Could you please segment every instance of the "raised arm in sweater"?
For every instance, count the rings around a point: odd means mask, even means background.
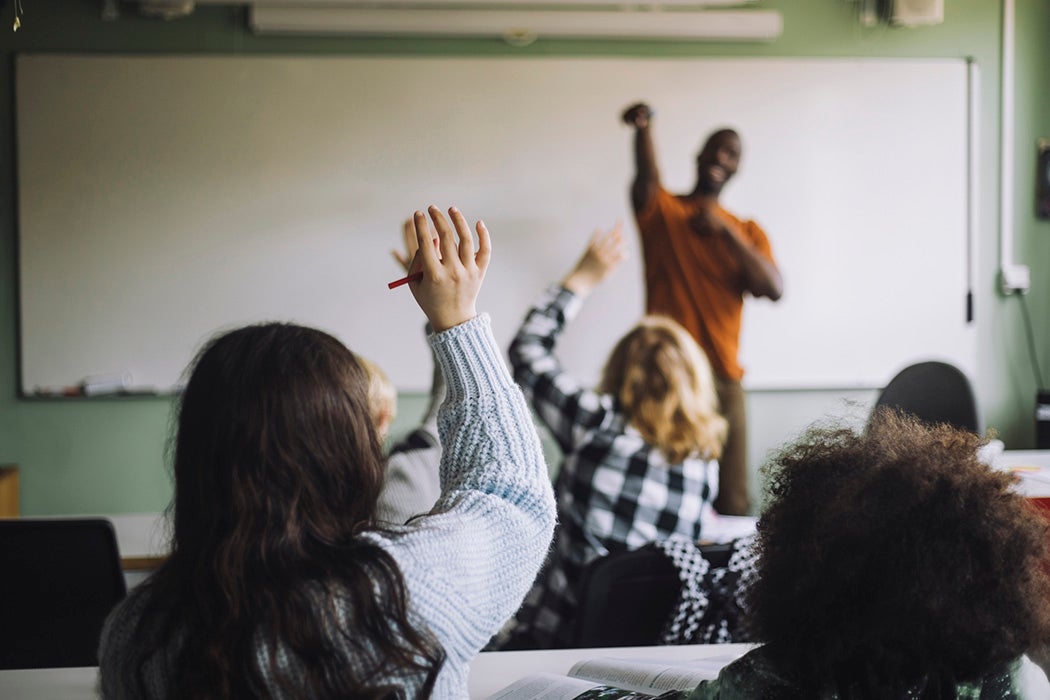
[[[440,468],[441,494],[433,514],[417,518],[393,532],[368,534],[396,558],[406,581],[411,612],[437,637],[448,657],[435,686],[434,697],[466,697],[467,664],[519,606],[544,559],[553,534],[556,507],[540,443],[524,398],[505,368],[487,314],[460,321],[452,316],[429,312],[428,301],[440,298],[441,290],[418,289],[424,285],[442,286],[442,277],[459,272],[448,268],[469,263],[474,251],[455,247],[441,215],[430,211],[441,240],[441,259],[430,246],[422,246],[416,255],[423,258],[424,279],[410,285],[436,332],[428,339],[447,382],[447,396],[438,413],[438,425],[443,448]],[[461,240],[470,235],[457,211],[452,212]]]

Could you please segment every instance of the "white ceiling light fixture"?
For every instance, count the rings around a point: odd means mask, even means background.
[[[550,4],[538,9],[504,9],[495,5],[443,7],[436,9],[419,2],[411,8],[395,2],[380,10],[373,5],[315,4],[308,7],[270,3],[275,0],[258,0],[252,5],[250,20],[253,31],[262,34],[304,34],[473,37],[501,37],[514,44],[526,44],[537,38],[584,38],[772,41],[783,33],[783,19],[779,12],[771,10],[715,10],[674,2],[638,7],[627,6],[583,8],[575,2],[572,9],[553,9]]]
[[[758,4],[759,0],[630,0],[622,2],[615,0],[200,0],[200,4],[250,4],[256,6],[314,7],[321,6],[336,6],[378,10],[399,8],[420,10],[427,9],[439,9],[443,10],[488,8],[493,9],[542,10],[558,10],[579,9],[609,11],[675,8],[687,10],[700,10],[713,7],[724,8],[749,6]]]

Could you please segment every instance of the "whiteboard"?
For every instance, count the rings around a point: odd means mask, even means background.
[[[594,230],[623,218],[631,232],[631,259],[593,295],[559,347],[565,365],[589,382],[596,380],[607,351],[643,312],[641,261],[627,194],[633,172],[631,131],[618,120],[623,107],[642,98],[655,107],[654,134],[665,187],[684,192],[693,188],[695,155],[709,130],[731,124],[744,137],[743,165],[722,196],[727,209],[758,222],[768,233],[786,285],[781,301],[747,300],[741,351],[748,388],[880,387],[902,366],[918,359],[943,358],[974,374],[976,337],[964,314],[967,288],[967,80],[963,60],[835,59],[94,56],[19,55],[16,72],[18,170],[21,385],[23,392],[78,383],[90,375],[129,374],[135,386],[171,391],[202,342],[219,329],[262,320],[291,320],[328,329],[356,351],[379,362],[402,390],[422,390],[429,380],[429,358],[422,340],[423,317],[406,287],[388,291],[386,283],[402,275],[389,253],[400,244],[400,221],[432,202],[487,221],[495,253],[478,306],[492,315],[497,338],[505,347],[543,286],[562,277]]]

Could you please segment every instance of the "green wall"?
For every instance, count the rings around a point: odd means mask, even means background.
[[[165,399],[24,400],[18,398],[16,207],[12,83],[14,53],[22,51],[133,53],[390,53],[478,55],[618,55],[661,56],[746,55],[896,57],[974,57],[981,68],[980,145],[981,178],[976,309],[979,339],[977,391],[985,421],[1014,449],[1034,446],[1033,408],[1035,387],[1018,298],[1003,298],[996,292],[998,252],[1000,3],[989,0],[948,0],[944,24],[917,29],[860,28],[854,3],[846,0],[768,0],[761,5],[784,14],[784,36],[771,44],[665,42],[541,41],[524,48],[511,48],[500,41],[408,40],[387,41],[338,38],[253,37],[246,29],[244,8],[203,6],[186,18],[166,22],[135,16],[133,4],[122,4],[123,17],[113,22],[101,21],[101,0],[23,0],[26,11],[20,31],[10,32],[11,4],[5,6],[0,46],[5,64],[0,92],[0,320],[0,463],[20,464],[23,512],[27,515],[156,511],[168,505],[170,485],[164,459],[171,403]],[[1032,268],[1032,289],[1027,298],[1044,373],[1050,373],[1050,282],[1043,273],[1050,268],[1050,224],[1034,220],[1033,210],[1034,141],[1039,136],[1050,136],[1050,99],[1043,88],[1050,82],[1050,4],[1043,0],[1018,0],[1016,88],[1016,259]],[[404,396],[398,430],[419,414],[421,398]]]

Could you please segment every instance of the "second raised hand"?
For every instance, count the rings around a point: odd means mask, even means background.
[[[394,258],[404,270],[407,275],[412,272],[411,268],[418,246],[415,232],[414,221],[411,217],[403,221],[402,232],[404,251],[392,250],[391,253]]]
[[[615,226],[607,231],[598,230],[591,238],[582,256],[562,281],[562,286],[580,296],[587,295],[614,270],[619,266],[626,257],[625,242],[622,232],[622,222],[617,222]]]
[[[409,283],[412,293],[436,332],[458,325],[476,316],[476,299],[491,257],[491,244],[488,231],[483,222],[478,221],[475,227],[478,237],[478,245],[475,251],[474,238],[466,220],[458,209],[453,207],[448,210],[451,226],[439,208],[430,205],[428,212],[437,236],[437,247],[427,244],[432,235],[430,225],[425,214],[417,210],[413,217],[417,248],[411,269],[420,269],[423,273],[422,279]]]

